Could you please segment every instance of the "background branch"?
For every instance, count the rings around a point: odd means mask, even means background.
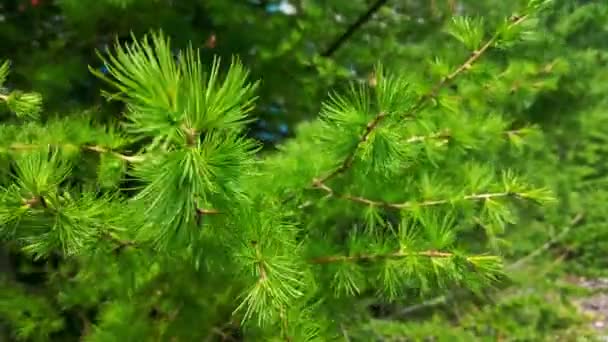
[[[384,5],[389,1],[387,0],[378,0],[370,6],[367,11],[363,14],[352,24],[348,28],[344,33],[333,42],[330,45],[321,55],[323,57],[329,57],[335,53],[341,46],[345,44],[348,39],[364,24],[371,19],[372,16]]]

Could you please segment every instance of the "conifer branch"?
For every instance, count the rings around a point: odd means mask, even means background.
[[[258,269],[259,275],[259,282],[261,283],[267,280],[268,276],[262,260],[262,254],[258,245],[257,241],[252,241],[251,243],[255,250],[257,259],[256,265]]]
[[[439,140],[450,139],[451,137],[449,130],[439,132],[426,135],[412,136],[405,141],[408,143],[417,143],[429,140],[433,140],[435,139]],[[343,172],[351,166],[349,165],[353,162],[354,154],[351,154],[340,167],[333,172],[322,179],[317,179],[313,180],[312,188],[315,188],[319,186],[323,186],[325,182]],[[366,132],[370,132],[363,138],[366,139],[373,128],[369,128]],[[293,198],[293,195],[284,200],[283,204]],[[301,208],[308,205],[305,204],[300,206]],[[378,120],[374,122],[376,124],[380,121]],[[326,192],[330,192],[326,188]],[[367,127],[373,127],[372,125]]]
[[[403,119],[415,116],[424,106],[427,102],[437,97],[439,91],[445,87],[460,75],[471,68],[481,57],[499,38],[500,34],[496,33],[484,44],[480,48],[476,50],[460,65],[453,71],[442,79],[431,88],[431,90],[420,97],[410,110],[399,116]],[[345,172],[352,166],[356,153],[360,146],[366,142],[371,134],[388,115],[386,112],[381,112],[366,124],[365,130],[354,147],[340,165],[340,166],[325,176],[318,179],[313,180],[313,186],[319,182],[323,183]],[[511,27],[521,24],[529,15],[523,15],[512,19]]]
[[[370,199],[359,196],[347,195],[338,195],[335,190],[330,187],[321,179],[316,179],[312,186],[325,192],[330,196],[347,200],[371,206],[395,209],[405,209],[415,207],[423,207],[447,204],[453,201],[449,200],[433,200],[418,202],[390,203]],[[523,198],[524,196],[515,192],[501,192],[495,193],[472,194],[464,196],[461,200],[470,200],[477,201],[500,197],[506,197],[510,196]],[[427,135],[413,136],[406,140],[407,143],[417,143],[429,140],[436,139],[440,140],[447,139],[451,139],[452,137],[449,131],[445,130]],[[515,129],[502,132],[508,136],[521,134],[524,129]]]
[[[426,135],[413,136],[407,139],[406,142],[411,144],[416,143],[422,142],[430,140],[449,140],[453,137],[450,131],[446,129],[446,130]],[[508,130],[501,133],[509,137],[518,135],[524,132],[526,128],[521,128],[523,129],[518,129]]]
[[[441,89],[448,85],[463,72],[468,71],[497,40],[500,36],[500,34],[496,33],[484,44],[478,49],[472,52],[468,59],[449,74],[443,78],[426,94],[419,100],[412,111],[414,112],[421,108],[427,101],[436,97]],[[528,15],[524,15],[517,17],[512,17],[512,22],[509,27],[517,26],[527,19]]]
[[[368,140],[370,135],[373,131],[379,124],[388,114],[384,112],[381,112],[371,121],[366,125],[365,131],[358,141],[357,145],[347,156],[339,167],[324,177],[320,179],[321,182],[325,182],[344,172],[349,169],[352,165],[357,150],[360,145],[364,143]]]
[[[585,213],[578,213],[560,233],[538,248],[521,258],[512,263],[505,266],[505,269],[509,271],[514,271],[531,259],[537,256],[548,249],[567,235],[571,230],[582,222],[585,217]],[[397,315],[402,317],[418,310],[442,304],[462,293],[461,289],[458,291],[452,291],[451,293],[433,298],[423,302],[409,306],[399,311]]]
[[[53,146],[63,148],[80,149],[87,150],[99,153],[108,153],[118,158],[132,163],[141,162],[145,159],[143,156],[132,156],[126,155],[116,152],[104,147],[97,145],[86,145],[80,146],[73,144],[68,143],[64,144],[30,144],[14,143],[9,146],[1,149],[5,151],[8,150],[19,151],[32,150],[40,148],[44,146]]]
[[[309,263],[316,264],[322,264],[347,262],[371,261],[381,259],[397,259],[409,257],[417,257],[440,258],[448,258],[454,256],[454,253],[436,251],[434,250],[426,250],[428,251],[412,252],[406,252],[400,251],[384,254],[364,254],[349,256],[326,256],[309,259]]]
[[[318,182],[314,185],[319,189],[325,191],[330,196],[335,197],[370,206],[377,207],[400,210],[418,207],[425,207],[441,205],[452,203],[454,200],[445,199],[433,200],[429,200],[418,202],[411,201],[400,203],[391,203],[373,200],[359,196],[347,195],[339,195],[331,188],[324,183]],[[483,193],[466,195],[460,198],[460,200],[469,201],[479,201],[507,197],[517,197],[524,198],[521,194],[514,192],[498,192],[494,193]]]
[[[285,311],[284,307],[281,307],[280,312],[280,317],[284,333],[284,335],[285,341],[290,342],[293,340],[288,334],[288,329],[289,327],[287,319],[285,316]]]
[[[344,172],[351,167],[354,160],[356,150],[353,150],[347,157],[339,167],[329,174],[322,178],[317,180],[313,180],[313,187],[320,183],[324,183],[338,175]],[[438,139],[446,139],[450,137],[449,131],[444,131],[428,135],[414,136],[410,138],[405,142],[410,143],[415,143],[427,140]],[[361,144],[367,141],[371,133],[386,115],[385,113],[380,113],[375,119],[367,124],[365,133],[361,136],[360,140],[360,144]]]

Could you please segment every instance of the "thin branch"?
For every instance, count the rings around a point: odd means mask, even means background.
[[[548,241],[544,244],[520,259],[507,266],[507,268],[512,269],[516,269],[542,253],[547,250],[556,243],[563,239],[572,229],[582,222],[584,218],[584,214],[579,213],[572,219],[567,227],[562,230],[559,234]]]
[[[434,133],[427,135],[413,136],[407,139],[406,142],[411,144],[416,143],[422,142],[430,140],[448,140],[452,138],[452,135],[448,129],[443,131]],[[508,130],[501,133],[507,136],[507,137],[516,136],[522,133],[525,128],[521,129]]]
[[[355,154],[358,147],[367,141],[369,137],[372,132],[387,115],[387,114],[383,112],[378,114],[375,118],[366,125],[365,131],[358,141],[356,146],[347,156],[339,167],[324,177],[323,177],[317,181],[325,182],[344,172],[351,167],[354,160]]]
[[[584,213],[578,213],[569,223],[567,227],[555,237],[522,258],[510,264],[505,266],[505,270],[514,270],[526,263],[528,261],[545,251],[568,234],[571,230],[582,222],[584,218]],[[452,298],[457,297],[463,289],[456,291],[424,301],[424,302],[415,304],[407,307],[399,311],[396,316],[401,317],[422,309],[447,303]]]
[[[450,133],[446,129],[446,131],[434,133],[427,135],[413,136],[407,139],[406,142],[411,144],[416,143],[423,142],[429,140],[446,140],[451,138],[452,137]]]
[[[348,332],[344,325],[344,324],[341,323],[340,325],[344,338],[344,339],[346,342],[350,342],[351,341],[349,337]]]
[[[134,163],[143,161],[145,158],[142,156],[130,156],[118,153],[97,145],[93,145],[91,146],[84,146],[81,148],[88,150],[100,153],[109,153],[115,156],[120,159],[124,160],[128,162]]]
[[[402,116],[402,118],[413,116],[416,113],[430,100],[434,99],[438,95],[439,91],[451,83],[455,79],[464,72],[470,70],[472,67],[482,56],[496,41],[499,37],[499,33],[497,33],[478,49],[472,52],[468,59],[449,74],[443,78],[431,88],[431,90],[421,97],[420,97],[418,101],[409,112]],[[515,19],[510,25],[510,27],[516,26],[522,23],[529,16],[525,15]]]
[[[418,311],[425,308],[434,306],[442,304],[446,302],[452,296],[446,295],[435,297],[428,300],[423,301],[423,302],[408,306],[400,310],[396,315],[397,317],[405,316],[413,312]]]
[[[124,240],[119,238],[108,232],[103,232],[101,235],[102,238],[104,238],[112,243],[116,245],[113,249],[112,251],[117,254],[119,254],[125,249],[128,247],[133,247],[137,248],[139,244],[134,241],[130,240]]]
[[[320,55],[323,57],[329,57],[335,53],[361,26],[371,19],[372,16],[384,5],[389,1],[387,0],[378,0],[370,6],[367,11],[363,14],[339,37]]]
[[[260,283],[265,281],[269,278],[267,274],[266,269],[262,260],[262,254],[258,245],[257,241],[251,241],[251,243],[255,250],[257,259],[258,259],[257,266],[259,274],[259,281]]]
[[[321,179],[314,179],[311,186],[314,188],[320,186],[332,178],[347,170],[351,165],[354,159],[354,149],[343,162],[341,166]],[[428,140],[437,139],[449,139],[451,136],[448,130],[441,132],[435,133],[428,135],[412,136],[405,141],[408,143],[417,143]],[[365,132],[361,138],[362,141],[366,141],[374,128],[384,116],[379,115],[376,119],[368,124]],[[295,197],[293,193],[282,201],[284,204]],[[300,209],[310,205],[311,201],[299,206]],[[325,192],[329,192],[327,187]]]
[[[431,206],[435,205],[446,204],[450,202],[449,200],[441,200],[418,202],[390,203],[368,199],[360,196],[346,195],[336,195],[336,192],[326,184],[327,179],[330,179],[340,173],[349,168],[352,163],[353,158],[347,158],[341,167],[322,179],[315,179],[312,186],[325,192],[330,196],[336,197],[367,205],[381,207],[396,209],[402,209],[417,206]],[[427,135],[414,136],[407,139],[406,143],[419,143],[424,141],[436,139],[441,140],[446,140],[452,137],[449,131],[445,131],[434,133]],[[494,197],[517,196],[517,193],[496,193],[494,194],[474,194],[463,197],[464,200],[480,200],[487,199]],[[520,134],[522,129],[504,131],[504,134],[508,136]],[[374,126],[369,124],[366,133],[372,131]],[[364,139],[368,139],[366,134]],[[350,156],[354,156],[352,153]]]
[[[293,340],[289,335],[288,332],[289,327],[288,323],[287,318],[285,315],[285,311],[284,307],[281,307],[280,312],[280,317],[284,334],[285,341],[290,342]]]
[[[405,252],[401,251],[385,254],[365,254],[349,256],[324,256],[310,259],[308,263],[317,264],[323,264],[345,262],[349,262],[366,261],[382,259],[397,259],[415,256],[433,258],[448,258],[453,256],[452,253],[429,250],[430,251],[412,252]]]
[[[0,100],[7,101],[8,101],[9,96],[4,94],[1,94],[0,92]]]
[[[7,150],[12,150],[16,151],[31,150],[39,148],[43,146],[53,146],[67,148],[78,148],[95,152],[100,153],[109,153],[115,156],[120,159],[124,160],[131,163],[140,162],[144,160],[144,156],[130,156],[118,153],[107,148],[97,145],[88,145],[80,146],[73,144],[68,143],[64,144],[48,144],[44,145],[40,144],[30,144],[14,143],[4,149]]]
[[[373,200],[359,196],[348,195],[339,195],[331,188],[322,182],[319,181],[315,183],[315,187],[326,192],[330,196],[343,199],[370,206],[401,210],[404,209],[419,207],[426,207],[447,204],[451,203],[454,200],[445,199],[421,201],[421,202],[410,201],[399,203],[392,203]],[[495,193],[482,193],[465,195],[459,199],[462,200],[478,201],[504,197],[521,197],[520,194],[513,192],[499,192]]]
[[[324,183],[338,175],[344,172],[351,167],[354,160],[356,149],[352,150],[347,157],[339,167],[324,177],[320,179],[313,181],[313,185],[320,182]],[[386,113],[380,113],[375,119],[367,124],[366,129],[364,133],[359,140],[358,145],[360,145],[364,143],[368,140],[371,133],[375,129],[382,119],[386,117]],[[446,139],[450,137],[450,133],[446,131],[431,134],[426,136],[414,136],[410,138],[405,142],[410,143],[416,143],[421,142],[426,140],[437,139]]]

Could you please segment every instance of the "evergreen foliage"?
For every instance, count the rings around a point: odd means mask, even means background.
[[[345,43],[335,40],[369,6],[366,1],[301,1],[292,6],[267,1],[233,2],[224,0],[180,2],[126,0],[82,1],[45,1],[9,20],[1,32],[0,56],[11,57],[0,66],[0,99],[8,110],[0,127],[0,237],[21,265],[0,278],[0,316],[8,338],[18,340],[294,340],[476,340],[574,340],[593,335],[579,328],[583,321],[567,298],[582,293],[562,280],[566,274],[605,275],[606,223],[604,173],[607,4],[574,0],[501,2],[485,1],[406,1],[380,6],[373,18]],[[263,142],[276,142],[276,135],[258,131],[285,119],[273,114],[278,104],[298,126],[273,150],[262,150]],[[105,98],[116,104],[83,109],[78,101],[93,98],[101,85]],[[44,35],[36,26],[55,11],[66,16]],[[49,62],[66,50],[71,52],[58,63]],[[87,63],[95,80],[81,75]]]
[[[353,83],[348,91],[333,93],[323,105],[319,118],[299,126],[296,137],[279,146],[279,151],[257,158],[259,147],[245,132],[257,87],[237,58],[224,69],[217,58],[206,68],[198,50],[190,46],[174,57],[168,38],[160,31],[124,45],[117,41],[113,50],[100,55],[108,73],[93,72],[117,92],[105,92],[107,98],[127,104],[120,123],[101,124],[90,114],[77,119],[52,116],[44,121],[6,123],[3,127],[5,179],[2,189],[2,236],[11,246],[36,259],[59,258],[59,269],[52,271],[50,298],[60,311],[77,311],[82,320],[84,338],[91,341],[168,339],[193,340],[237,330],[247,339],[325,340],[339,338],[341,329],[365,324],[369,319],[360,306],[370,300],[389,300],[437,292],[456,286],[478,291],[497,285],[504,275],[498,249],[501,234],[518,219],[514,208],[552,200],[547,190],[528,185],[512,170],[495,167],[492,155],[520,153],[517,148],[534,128],[517,126],[502,113],[472,110],[455,100],[448,87],[463,77],[483,88],[484,75],[493,72],[484,68],[483,57],[490,49],[506,49],[527,36],[544,1],[531,1],[519,14],[505,19],[492,34],[481,20],[462,17],[453,20],[448,32],[471,51],[461,61],[438,69],[437,83],[428,85],[404,73],[391,74],[378,65],[371,84]],[[52,311],[33,329],[31,321],[10,320],[18,339],[51,339],[65,327]],[[6,95],[6,103],[19,116],[37,116],[40,99],[31,95]],[[472,250],[459,243],[459,235],[483,228],[487,242]],[[125,178],[131,188],[121,191]]]

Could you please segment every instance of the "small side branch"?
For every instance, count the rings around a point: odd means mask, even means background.
[[[330,187],[318,179],[315,183],[315,187],[325,192],[330,196],[337,198],[344,199],[353,202],[376,207],[381,207],[391,209],[400,210],[419,207],[427,207],[448,204],[452,202],[452,200],[444,199],[420,201],[421,202],[410,201],[399,203],[392,203],[368,199],[360,196],[346,195],[339,195]],[[517,193],[511,192],[497,192],[495,193],[482,193],[466,195],[460,198],[460,200],[471,201],[479,201],[507,197],[523,197]]]
[[[142,156],[132,156],[126,155],[116,152],[104,147],[97,145],[88,145],[80,146],[72,144],[44,144],[30,144],[14,143],[9,146],[1,149],[7,150],[18,151],[23,151],[34,150],[42,147],[43,146],[55,146],[57,147],[82,149],[99,153],[109,153],[120,159],[124,160],[131,163],[142,162],[145,158]]]
[[[513,270],[519,268],[530,260],[536,257],[553,246],[553,245],[561,240],[575,227],[582,222],[584,218],[584,214],[579,213],[572,219],[567,227],[562,230],[559,234],[548,241],[544,244],[525,256],[518,260],[507,266],[507,268]]]
[[[451,138],[452,136],[449,131],[446,130],[446,131],[435,133],[428,135],[413,136],[407,139],[406,142],[411,144],[418,143],[430,140],[447,140]]]
[[[385,112],[381,112],[371,121],[367,124],[364,132],[357,143],[357,145],[347,156],[343,161],[339,167],[324,177],[320,179],[321,182],[325,182],[344,172],[350,168],[354,160],[355,154],[359,146],[368,141],[369,137],[374,130],[387,115]]]
[[[120,159],[124,160],[131,163],[142,162],[145,158],[142,156],[130,156],[118,153],[97,145],[94,145],[90,146],[83,146],[83,149],[100,153],[109,153]]]
[[[405,252],[401,251],[385,254],[365,254],[349,256],[327,256],[314,258],[309,260],[309,263],[316,264],[322,264],[347,262],[369,261],[383,259],[397,259],[409,257],[417,257],[440,258],[448,258],[453,256],[453,253],[430,250],[429,251],[411,252]]]
[[[420,107],[426,101],[436,97],[439,91],[443,88],[448,85],[462,73],[469,70],[481,57],[498,39],[500,35],[496,34],[478,49],[472,52],[468,59],[448,75],[441,79],[431,90],[431,91],[421,98]],[[517,26],[527,19],[528,15],[524,15],[513,20],[509,27]]]
[[[558,235],[551,239],[541,246],[522,258],[512,263],[505,266],[505,270],[510,271],[516,270],[527,262],[545,251],[565,237],[571,230],[582,222],[585,217],[583,213],[578,213]],[[399,311],[397,316],[402,317],[423,309],[447,303],[451,299],[462,293],[462,289],[449,293],[445,295],[439,296],[423,302],[409,306]]]
[[[320,55],[323,57],[329,57],[335,53],[361,26],[370,20],[373,15],[383,6],[389,1],[387,0],[378,0],[370,6],[367,11],[363,14],[339,37]]]
[[[113,244],[114,246],[112,250],[115,254],[119,254],[127,248],[130,247],[138,248],[138,244],[134,241],[130,240],[124,240],[119,238],[108,232],[104,232],[101,236]]]
[[[263,261],[262,254],[257,241],[251,241],[251,246],[255,249],[256,259],[257,257],[256,266],[257,267],[259,274],[259,280],[258,280],[260,283],[264,282],[268,279],[268,275]]]

